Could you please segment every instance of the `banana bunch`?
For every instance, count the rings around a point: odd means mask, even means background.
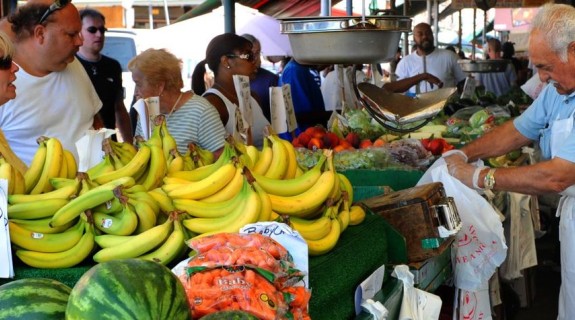
[[[0,155],[0,179],[6,179],[8,184],[8,195],[17,194],[21,194],[25,193],[25,182],[23,174],[19,171],[11,164],[3,157],[5,156]]]
[[[53,269],[54,268],[68,268],[77,265],[90,256],[95,246],[95,233],[89,213],[76,218],[68,223],[56,228],[49,227],[50,218],[25,220],[15,219],[9,219],[9,225],[11,242],[16,247],[15,254],[21,261],[30,266],[37,268]]]
[[[257,175],[262,175],[272,179],[292,179],[297,176],[298,166],[295,149],[288,140],[281,139],[276,133],[270,133],[264,138],[264,142],[259,154],[251,156],[254,151],[247,151],[251,149],[246,146],[246,151],[253,163],[252,171]]]
[[[39,146],[35,153],[30,165],[24,174],[25,194],[39,194],[52,191],[53,187],[49,179],[59,177],[73,179],[77,173],[77,163],[75,157],[70,151],[63,148],[61,143],[57,138],[41,136],[37,140]]]
[[[179,213],[174,212],[168,216],[165,221],[149,229],[135,235],[130,235],[126,236],[106,234],[96,236],[95,240],[101,249],[94,254],[93,259],[97,262],[102,262],[119,259],[138,258],[155,261],[165,265],[184,255],[187,250],[187,246],[185,242],[189,237],[187,231],[183,228]]]
[[[214,163],[215,159],[214,154],[210,151],[194,143],[188,143],[188,149],[190,150],[191,158],[196,168],[208,165]]]

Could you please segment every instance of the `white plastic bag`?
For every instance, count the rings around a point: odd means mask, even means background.
[[[453,197],[462,222],[462,227],[456,236],[456,240],[453,260],[454,266],[454,285],[458,288],[473,291],[480,289],[482,285],[487,282],[496,270],[506,258],[507,250],[502,224],[498,215],[490,203],[474,190],[468,187],[458,180],[450,175],[444,159],[440,157],[425,173],[419,181],[417,185],[435,182],[442,182],[447,196]]]
[[[437,320],[440,314],[442,303],[441,298],[436,295],[421,290],[414,287],[414,275],[409,271],[409,267],[405,265],[398,265],[394,267],[392,275],[403,282],[403,288],[404,292],[399,316],[399,320]]]

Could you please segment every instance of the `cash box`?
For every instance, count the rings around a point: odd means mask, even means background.
[[[362,200],[361,202],[373,212],[381,216],[406,239],[407,262],[415,262],[422,261],[435,256],[445,251],[446,247],[450,245],[455,235],[461,229],[461,222],[453,198],[446,196],[442,183],[434,182]]]

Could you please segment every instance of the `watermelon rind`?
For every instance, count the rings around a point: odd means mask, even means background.
[[[44,278],[28,278],[11,281],[0,286],[0,319],[5,320],[64,320],[67,303],[71,288],[56,280]]]
[[[185,290],[180,280],[166,267],[156,262],[139,259],[125,259],[105,262],[96,265],[83,274],[72,289],[66,310],[66,320],[156,320],[160,319],[181,320],[191,319],[191,314]]]

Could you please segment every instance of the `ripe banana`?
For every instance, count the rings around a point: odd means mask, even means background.
[[[251,161],[254,166],[257,162],[259,158],[260,152],[255,146],[251,145],[246,145],[246,152],[251,160]],[[254,168],[249,168],[252,169]]]
[[[165,120],[165,116],[161,114],[159,114],[153,119],[153,123],[151,135],[147,141],[148,144],[158,146],[161,150],[162,148],[162,141],[161,126],[162,124]],[[162,153],[163,155],[163,151],[162,149]]]
[[[295,217],[289,217],[289,223],[291,227],[295,230],[306,240],[318,240],[326,237],[331,230],[332,224],[331,219],[327,215],[323,214],[318,218],[311,220]]]
[[[35,185],[30,192],[30,194],[35,194],[44,193],[54,190],[50,184],[49,179],[53,177],[58,177],[62,163],[64,155],[63,154],[63,148],[61,142],[57,138],[51,137],[50,138],[44,137],[46,139],[46,146],[47,150],[44,165],[40,177]]]
[[[302,175],[296,178],[284,180],[273,179],[256,173],[252,171],[252,174],[254,178],[263,189],[269,194],[273,194],[279,196],[293,196],[302,193],[310,188],[315,184],[322,174],[323,166],[327,158],[322,154],[314,167],[306,172]]]
[[[94,261],[99,263],[119,259],[135,258],[157,247],[165,241],[173,230],[173,223],[171,219],[168,219],[167,221],[160,225],[132,237],[128,240],[115,246],[102,249],[97,252],[93,257]]]
[[[350,218],[349,225],[353,225],[351,226],[357,225],[363,222],[365,218],[366,214],[366,213],[362,206],[358,205],[352,205],[349,212],[350,214]]]
[[[33,195],[31,194],[16,194],[8,196],[8,203],[13,205],[14,204],[29,202],[40,202],[40,203],[49,199],[64,199],[68,200],[78,194],[80,186],[80,182],[81,181],[77,180],[72,184],[67,185],[55,190],[46,193]]]
[[[112,200],[108,201],[97,206],[93,208],[92,209],[93,212],[98,212],[106,214],[115,214],[120,213],[123,209],[123,205],[119,198],[115,197]]]
[[[106,234],[100,234],[102,235],[96,235],[95,238],[96,245],[97,243],[100,248],[107,248],[116,246],[129,240],[136,236],[137,235],[122,236],[118,235]]]
[[[270,221],[270,220],[272,213],[272,208],[271,201],[268,195],[263,188],[260,187],[256,180],[252,184],[259,196],[260,197],[261,205],[260,213],[258,218],[257,221]]]
[[[133,207],[132,209],[137,216],[137,225],[136,229],[134,233],[138,234],[146,231],[156,226],[158,212],[154,211],[154,209],[147,202],[143,201],[139,201],[133,198],[129,198],[127,205]]]
[[[91,180],[92,180],[101,175],[107,173],[112,172],[116,170],[112,161],[112,156],[108,153],[106,153],[101,161],[97,164],[91,168],[86,171],[88,172],[86,172]]]
[[[279,140],[282,142],[286,150],[287,154],[288,164],[285,175],[283,179],[291,179],[295,177],[298,165],[297,159],[296,152],[292,144],[288,141],[280,138]]]
[[[353,187],[350,181],[345,175],[341,173],[337,173],[338,176],[340,180],[340,184],[342,191],[346,191],[347,192],[349,204],[353,203],[354,192]]]
[[[322,173],[320,177],[313,186],[300,194],[292,196],[280,196],[269,194],[272,204],[272,209],[279,214],[286,214],[291,216],[306,217],[314,214],[317,210],[326,200],[332,191],[336,176],[334,171],[327,170]]]
[[[230,199],[239,193],[242,188],[244,178],[243,173],[243,169],[241,165],[237,165],[236,172],[234,176],[228,184],[221,189],[215,193],[207,197],[199,199],[204,202],[208,202],[212,203],[225,201]]]
[[[78,171],[77,161],[71,151],[64,149],[63,152],[67,167],[67,177],[71,179],[75,178],[76,175]]]
[[[263,145],[261,150],[259,154],[259,157],[257,161],[254,165],[252,171],[256,173],[264,176],[270,166],[273,157],[273,153],[272,148],[270,145],[271,141],[267,138],[264,138]]]
[[[13,194],[14,192],[14,171],[12,167],[12,165],[7,162],[2,158],[1,157],[0,168],[0,179],[5,179],[7,183],[8,190],[8,195]]]
[[[158,203],[160,210],[165,213],[169,213],[174,211],[177,210],[173,203],[172,199],[160,188],[156,188],[149,191],[148,192],[151,197]]]
[[[167,165],[162,148],[159,146],[152,144],[147,144],[150,148],[151,152],[149,159],[149,166],[147,172],[143,181],[141,184],[148,190],[156,188],[162,185],[162,181],[167,172]]]
[[[245,195],[241,192],[245,184],[249,183],[242,177],[242,189],[230,199],[219,202],[206,202],[202,200],[184,199],[174,199],[173,204],[177,209],[183,211],[196,218],[214,218],[226,216],[230,213],[245,200]]]
[[[176,185],[176,188],[172,188],[168,185],[164,185],[162,188],[172,199],[199,199],[207,197],[214,194],[225,186],[232,180],[236,173],[236,166],[232,163],[226,163],[211,175],[199,181],[190,182],[185,185]]]
[[[51,216],[47,218],[35,219],[31,220],[23,219],[14,219],[10,218],[9,221],[22,227],[30,231],[39,233],[48,234],[60,233],[65,231],[73,226],[77,221],[75,220],[69,222],[69,223],[62,226],[53,228],[48,225],[51,220]]]
[[[259,216],[261,208],[261,200],[258,194],[249,183],[246,182],[241,192],[243,200],[240,205],[236,206],[232,212],[225,216],[216,218],[192,218],[183,220],[183,223],[186,228],[191,231],[198,234],[224,232],[238,232],[240,228],[247,224],[256,222]]]
[[[63,187],[64,186],[72,184],[75,182],[76,178],[75,178],[60,177],[50,178],[50,182],[54,189],[59,189]]]
[[[25,194],[25,180],[23,174],[19,171],[12,165],[14,184],[13,194]]]
[[[176,141],[173,136],[172,136],[168,130],[167,125],[167,121],[165,120],[161,122],[160,131],[162,142],[162,147],[165,159],[168,159],[172,150],[176,150],[177,152],[177,145]]]
[[[200,167],[198,167],[190,171],[182,171],[173,173],[168,176],[173,177],[184,179],[193,182],[202,180],[211,175],[221,167],[225,164],[227,164],[231,162],[233,156],[235,156],[235,152],[233,149],[232,145],[226,142],[223,150],[220,156],[214,163]]]
[[[40,178],[44,164],[46,160],[47,151],[45,139],[38,139],[37,141],[39,146],[36,151],[28,168],[24,174],[25,183],[26,189],[25,193],[29,193],[32,189],[37,183]]]
[[[184,170],[185,162],[184,158],[182,156],[177,150],[178,149],[172,149],[170,153],[170,158],[171,156],[172,160],[168,162],[168,167],[167,174]]]
[[[126,192],[125,195],[127,195],[130,200],[134,200],[138,202],[145,202],[153,211],[156,215],[156,217],[159,213],[161,209],[159,204],[149,192]]]
[[[341,232],[345,231],[349,225],[351,220],[350,211],[348,210],[341,210],[338,212],[338,216],[337,218],[340,224],[341,228]]]
[[[76,225],[65,231],[60,233],[46,234],[31,231],[26,229],[22,226],[9,221],[10,239],[12,243],[23,249],[41,252],[59,252],[68,250],[74,246],[79,241],[83,234],[84,230],[84,222],[79,220]]]
[[[24,202],[8,205],[8,217],[12,219],[24,219],[28,220],[35,219],[39,219],[53,216],[55,212],[70,202],[68,199],[58,198],[53,199],[47,199],[43,201],[31,202]]]
[[[65,251],[53,253],[47,253],[28,250],[16,250],[15,254],[26,264],[33,267],[46,269],[61,268],[68,268],[77,265],[89,256],[95,245],[93,228],[89,223],[85,223],[85,232],[77,243],[71,248]]]
[[[173,221],[174,227],[173,231],[169,236],[164,243],[157,248],[139,257],[141,259],[154,261],[162,264],[167,265],[181,255],[182,251],[187,247],[185,242],[186,238],[185,231],[180,221],[176,219]]]
[[[138,225],[138,217],[135,212],[132,205],[127,203],[123,205],[123,210],[119,213],[115,215],[110,215],[103,213],[93,211],[94,226],[99,230],[107,234],[119,235],[123,236],[130,235],[135,231]]]
[[[288,164],[289,158],[288,152],[285,147],[285,145],[280,141],[282,140],[278,135],[272,134],[268,137],[272,143],[272,159],[269,166],[264,175],[267,177],[275,179],[283,179],[287,171],[289,163]]]
[[[60,170],[58,174],[58,177],[62,177],[67,178],[68,176],[68,170],[67,159],[63,152],[62,157],[62,162],[60,165]],[[65,150],[61,151],[64,152],[64,151]]]
[[[118,186],[129,187],[134,184],[134,179],[131,177],[122,177],[92,189],[80,195],[72,200],[53,215],[50,225],[54,227],[64,224],[75,218],[85,211],[93,208],[101,204],[111,200],[115,197],[114,191]]]
[[[320,239],[316,240],[306,240],[308,247],[308,254],[311,256],[317,256],[322,255],[328,252],[334,248],[338,241],[341,233],[341,227],[339,221],[335,218],[331,218],[331,229],[329,233],[324,237]]]
[[[122,177],[130,176],[135,178],[143,173],[147,166],[150,159],[151,152],[150,147],[143,144],[138,151],[134,157],[129,162],[119,169],[108,173],[103,174],[93,179],[96,183],[100,184],[104,184]]]
[[[112,140],[110,140],[110,147],[111,145],[113,151],[126,163],[130,161],[132,157],[134,157],[137,152],[137,149],[132,144],[125,142],[120,142]]]

